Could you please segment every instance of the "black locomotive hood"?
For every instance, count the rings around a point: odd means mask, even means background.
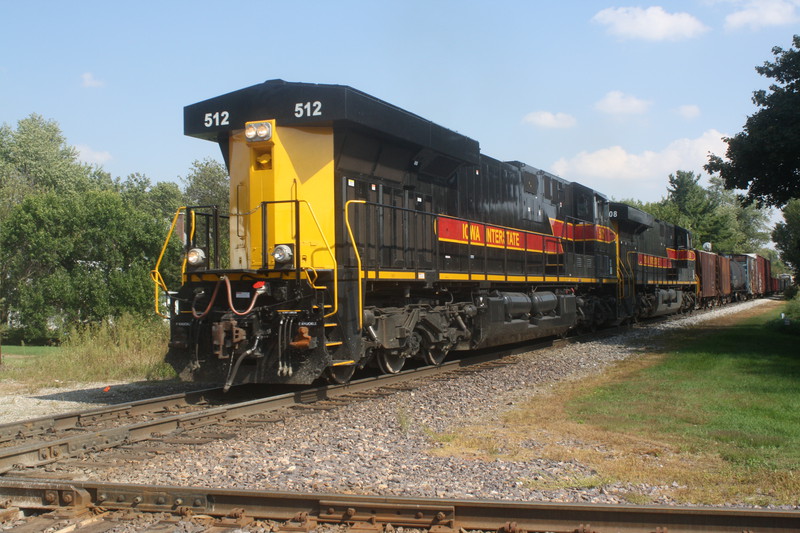
[[[334,126],[345,123],[362,127],[414,144],[475,165],[479,160],[479,143],[474,140],[365,93],[344,85],[315,84],[271,80],[184,107],[184,131],[186,135],[218,142],[222,145],[227,142],[230,132],[243,129],[247,121],[274,119],[278,125],[305,126]]]

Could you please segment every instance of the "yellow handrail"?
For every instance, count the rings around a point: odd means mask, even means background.
[[[168,293],[168,289],[164,280],[160,272],[160,265],[172,236],[179,217],[182,211],[186,209],[186,206],[182,206],[177,209],[172,221],[168,234],[163,245],[157,262],[154,268],[150,273],[151,280],[154,282],[155,296],[155,313],[164,318],[168,318],[170,317],[161,313],[159,304],[160,290],[161,289]],[[182,276],[185,268],[185,260],[182,267]]]
[[[362,286],[363,275],[362,270],[362,264],[350,222],[348,213],[348,209],[350,205],[355,203],[366,204],[367,202],[363,200],[348,200],[345,205],[345,221],[347,229],[353,248],[357,262],[358,294],[358,308],[359,330],[363,330],[363,309]]]
[[[330,313],[324,315],[325,318],[334,315],[338,312],[338,264],[336,260],[335,254],[327,240],[311,205],[307,200],[297,200],[307,206],[315,224],[333,263],[334,296],[333,298],[334,302],[333,309]],[[298,227],[296,231],[300,231]]]
[[[168,291],[166,284],[160,272],[160,266],[180,215],[182,211],[186,210],[187,206],[181,206],[177,210],[174,216],[167,236],[154,269],[150,271],[150,276],[155,286],[155,313],[165,318],[170,318],[162,313],[161,313],[159,305],[160,290]],[[298,200],[307,206],[313,220],[328,252],[333,262],[334,295],[333,296],[334,304],[331,312],[323,316],[327,317],[332,316],[338,312],[338,265],[336,259],[335,254],[323,232],[312,206],[305,200]],[[193,239],[196,227],[195,222],[195,215],[193,211],[190,222],[190,240]],[[184,257],[181,268],[181,273],[182,279],[185,274],[186,268],[186,258]],[[315,279],[311,286],[314,286],[317,276],[314,268]],[[304,268],[309,279],[311,281],[306,268]],[[258,207],[250,212],[258,211]]]

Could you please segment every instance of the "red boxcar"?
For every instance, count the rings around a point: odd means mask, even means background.
[[[730,258],[719,255],[717,260],[718,272],[718,284],[722,300],[728,302],[731,298],[732,292],[730,263],[731,263]]]
[[[764,296],[769,290],[769,280],[771,276],[770,271],[770,262],[765,258],[759,255],[755,255],[756,265],[755,281],[754,294],[758,296]]]
[[[699,295],[703,305],[710,305],[716,300],[719,294],[718,285],[718,255],[710,252],[696,250],[697,258],[695,263],[696,271],[700,281],[700,286]]]
[[[770,294],[774,292],[772,284],[771,261],[764,257],[758,256],[763,263],[763,270],[762,275],[764,282],[764,294]]]

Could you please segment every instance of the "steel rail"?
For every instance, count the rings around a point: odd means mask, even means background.
[[[478,500],[462,500],[254,491],[192,487],[154,486],[88,482],[67,482],[0,478],[0,500],[21,510],[43,512],[68,509],[95,508],[136,511],[143,513],[171,513],[183,516],[200,515],[282,521],[287,523],[277,527],[278,532],[312,532],[320,523],[349,525],[351,530],[381,532],[384,525],[426,529],[438,533],[454,533],[465,530],[499,531],[505,533],[560,532],[635,533],[659,531],[674,533],[713,533],[750,531],[761,533],[784,533],[800,531],[800,511],[718,508],[543,503]]]
[[[210,388],[195,391],[99,407],[86,410],[79,410],[20,421],[7,423],[0,425],[0,443],[8,442],[20,437],[32,437],[77,429],[85,429],[91,425],[107,421],[120,420],[134,416],[149,414],[161,410],[180,409],[199,404],[211,398],[220,397],[222,393],[222,388]]]
[[[185,400],[192,398],[198,402],[217,393],[221,389],[208,389],[185,394],[180,394],[18,422],[0,426],[0,430],[17,431],[22,435],[46,434],[51,431],[80,427],[83,422],[117,419],[146,413],[159,417],[141,422],[89,431],[65,437],[28,443],[12,447],[0,448],[0,476],[18,467],[36,467],[83,454],[151,439],[179,431],[198,428],[297,405],[308,404],[383,387],[389,388],[398,384],[493,362],[511,356],[568,343],[579,343],[600,338],[611,337],[628,328],[621,326],[574,337],[541,339],[537,341],[489,348],[471,354],[463,359],[448,361],[439,366],[427,366],[406,370],[396,374],[388,374],[364,378],[342,385],[327,385],[223,406],[211,407],[194,412],[173,414],[156,412],[160,409],[173,407],[180,408],[191,404]]]
[[[225,398],[222,388],[210,388],[200,390],[88,409],[0,424],[0,446],[19,437],[26,438],[72,430],[87,430],[91,425],[108,421],[117,421],[136,416],[151,414],[161,410],[180,409],[197,405],[210,399],[221,399]],[[511,355],[524,353],[547,347],[552,347],[565,342],[578,343],[591,339],[604,338],[618,334],[625,327],[616,327],[586,335],[581,335],[564,339],[556,338],[540,340],[534,343],[524,343],[490,348],[480,351],[478,356],[444,363],[440,368],[451,371],[454,366],[468,366]],[[325,387],[333,394],[342,387],[355,386],[359,383],[381,379],[393,382],[398,379],[407,380],[407,376],[418,377],[420,369],[404,370],[397,375],[382,376],[354,381],[349,384]]]
[[[40,466],[85,453],[148,440],[181,430],[193,429],[292,406],[311,403],[379,388],[387,388],[405,382],[491,362],[501,357],[515,353],[513,348],[467,359],[448,362],[440,366],[429,366],[413,369],[397,374],[364,378],[344,385],[331,385],[304,390],[186,413],[172,414],[167,413],[154,419],[121,426],[90,431],[53,440],[34,442],[12,447],[0,449],[0,474],[4,474],[15,468]],[[527,348],[517,347],[518,351],[531,350],[530,344]],[[69,419],[82,413],[74,413]]]

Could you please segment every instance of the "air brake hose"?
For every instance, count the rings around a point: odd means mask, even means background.
[[[227,276],[222,276],[225,282],[227,287],[227,294],[229,306],[231,311],[235,314],[239,316],[243,316],[249,314],[254,307],[258,296],[264,292],[262,289],[257,289],[254,294],[252,298],[249,306],[246,310],[241,312],[237,310],[234,306],[232,299],[232,289],[230,281]]]
[[[200,314],[197,313],[194,307],[194,301],[192,308],[192,314],[195,319],[200,319],[205,317],[210,311],[216,298],[220,285],[224,279],[227,290],[227,297],[230,309],[235,315],[243,316],[251,312],[255,305],[258,296],[264,292],[257,289],[251,300],[249,307],[245,311],[239,312],[234,306],[232,299],[232,289],[230,281],[226,276],[224,276],[218,280],[206,309]]]
[[[207,307],[201,314],[197,314],[194,307],[194,300],[192,306],[192,314],[195,319],[200,319],[205,317],[210,311],[216,298],[222,279],[218,280]]]

